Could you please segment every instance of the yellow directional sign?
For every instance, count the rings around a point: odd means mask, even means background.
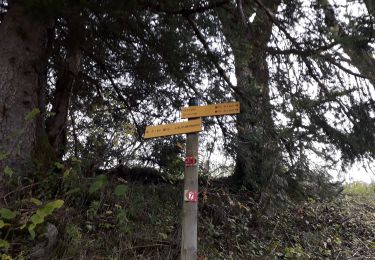
[[[152,126],[147,126],[146,129],[144,136],[145,139],[164,136],[174,135],[188,133],[198,132],[202,131],[202,120],[200,119],[195,119],[197,120],[192,120],[184,122],[168,124]]]
[[[236,114],[240,113],[240,103],[238,102],[232,102],[228,103],[223,103],[215,104],[204,106],[197,106],[183,107],[181,110],[181,118],[191,118],[209,116],[214,116],[225,115]]]

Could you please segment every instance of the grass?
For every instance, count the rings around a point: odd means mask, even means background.
[[[344,194],[350,195],[363,196],[368,196],[375,195],[375,183],[367,184],[369,183],[361,182],[354,182],[344,185]]]
[[[375,205],[373,184],[355,183],[345,186],[344,193],[332,201],[320,202],[312,199],[296,204],[285,205],[264,213],[259,212],[258,205],[251,200],[251,194],[244,190],[232,192],[226,183],[215,183],[200,188],[204,196],[200,196],[199,209],[198,243],[200,260],[219,259],[336,259],[361,259],[370,258],[375,255]],[[69,193],[63,197],[65,205],[47,220],[57,226],[59,231],[58,242],[48,259],[178,259],[180,250],[180,221],[182,186],[163,183],[157,185],[138,182],[126,182],[126,195],[118,196],[113,192],[116,185],[125,181],[116,179],[110,180],[109,185],[92,194],[88,192],[92,179],[68,182],[68,190],[77,190],[77,185],[81,192]],[[16,259],[21,254],[27,258],[34,246],[46,240],[46,234],[40,231],[34,241],[30,240],[27,233],[12,232],[7,237],[13,237],[12,247],[4,253],[11,255]],[[24,212],[25,208],[18,208],[19,212]]]

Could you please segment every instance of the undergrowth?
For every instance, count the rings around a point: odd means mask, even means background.
[[[47,184],[37,183],[13,193],[5,199],[16,202],[5,206],[17,214],[18,218],[13,225],[0,227],[1,239],[8,242],[8,246],[1,249],[2,259],[25,259],[38,257],[45,259],[178,259],[180,251],[180,220],[182,188],[181,184],[130,182],[117,176],[85,178],[71,170],[55,181],[60,183],[55,187],[54,196],[46,196]],[[331,201],[317,201],[312,198],[298,204],[286,204],[278,208],[263,210],[251,199],[252,195],[248,190],[232,190],[226,182],[219,180],[201,185],[199,203],[199,222],[198,233],[199,259],[309,259],[336,259],[369,258],[375,255],[375,207],[373,186],[366,187],[355,185],[347,186],[343,194]],[[26,226],[32,224],[31,216],[46,205],[55,201],[64,202],[61,208],[57,207],[46,216],[35,231],[35,238],[28,232],[19,229],[18,221],[22,219]],[[56,227],[58,234],[55,243],[50,248],[50,227]],[[30,197],[36,199],[30,202]]]

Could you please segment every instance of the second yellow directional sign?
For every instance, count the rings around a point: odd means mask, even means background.
[[[146,129],[144,136],[145,139],[157,137],[173,135],[189,133],[198,132],[202,131],[202,120],[200,119],[195,119],[197,120],[192,120],[185,122],[176,123],[160,125],[152,126],[147,126]]]
[[[228,103],[223,103],[215,104],[204,106],[197,106],[183,107],[181,110],[181,118],[191,118],[209,116],[214,116],[225,115],[236,114],[240,113],[240,103],[238,102],[232,102]]]

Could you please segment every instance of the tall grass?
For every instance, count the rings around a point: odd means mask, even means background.
[[[354,182],[344,185],[344,194],[352,195],[356,195],[365,196],[375,195],[375,183],[370,183],[370,184],[363,182]]]

